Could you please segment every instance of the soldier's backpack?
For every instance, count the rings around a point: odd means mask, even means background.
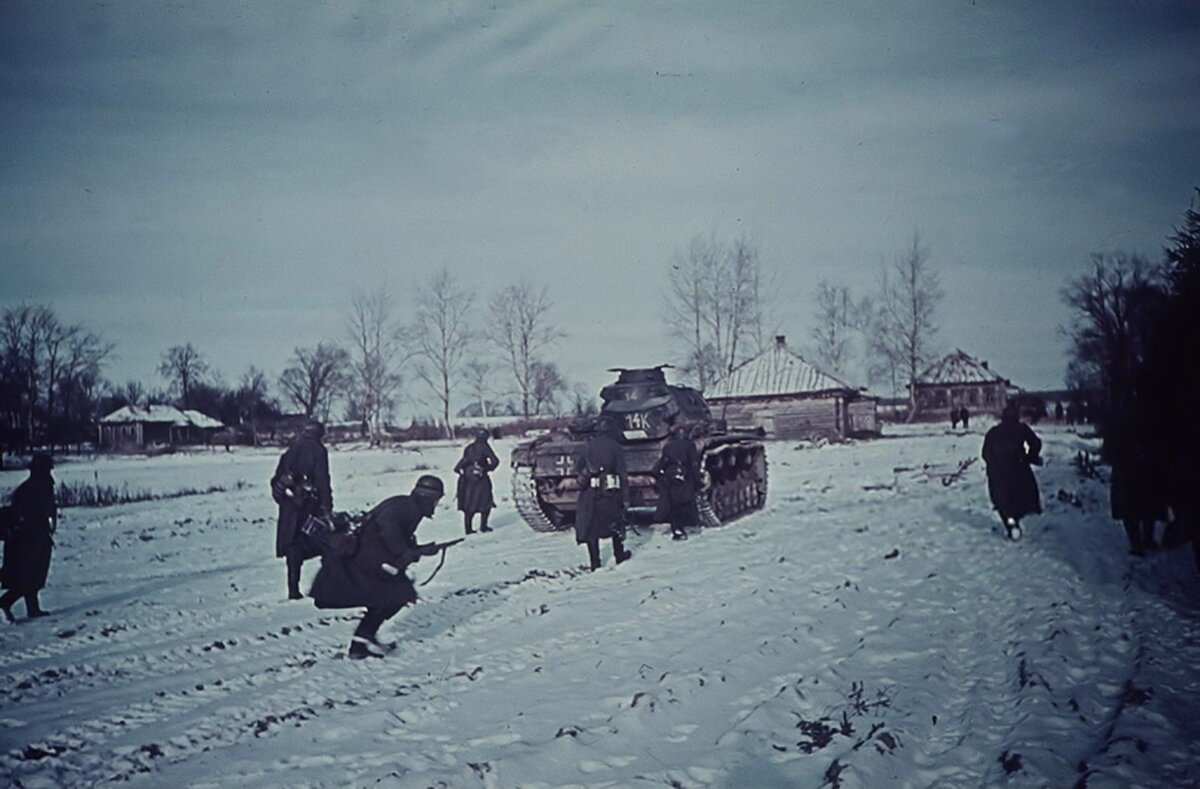
[[[342,558],[348,558],[356,555],[359,544],[359,537],[364,516],[340,512],[335,512],[327,516],[310,515],[301,526],[301,531],[305,534],[319,547],[322,554],[329,554]]]

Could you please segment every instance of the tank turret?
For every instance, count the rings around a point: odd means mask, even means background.
[[[714,419],[702,395],[696,389],[667,383],[663,365],[651,368],[616,368],[617,380],[601,389],[602,404],[598,417],[574,421],[566,431],[557,431],[517,446],[512,453],[514,500],[522,517],[537,531],[552,531],[573,525],[580,490],[576,472],[577,459],[600,417],[609,417],[617,427],[618,437],[624,448],[630,492],[627,516],[630,520],[652,522],[658,499],[658,480],[653,468],[673,427],[682,425],[697,444],[702,460],[702,488],[696,499],[702,525],[717,526],[764,507],[767,485],[765,450],[759,436],[743,433],[728,433],[723,422]]]

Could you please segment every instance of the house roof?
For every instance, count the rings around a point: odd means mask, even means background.
[[[196,410],[183,410],[167,405],[151,405],[146,407],[132,406],[125,406],[100,419],[101,424],[144,423],[168,424],[178,427],[214,428],[224,427],[223,423]]]
[[[1006,379],[989,368],[987,362],[975,359],[961,350],[957,349],[932,365],[916,378],[916,383],[928,385],[998,383],[1009,383]]]
[[[833,391],[846,391],[858,393],[860,389],[820,369],[787,347],[784,337],[778,336],[770,349],[733,369],[728,375],[715,382],[705,394],[707,399],[777,396]]]

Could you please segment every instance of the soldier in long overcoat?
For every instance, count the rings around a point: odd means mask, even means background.
[[[454,468],[458,476],[456,495],[458,510],[463,513],[465,534],[474,534],[472,523],[474,514],[480,514],[480,532],[491,532],[488,522],[490,512],[495,506],[490,473],[498,467],[499,460],[488,443],[489,433],[485,428],[476,433],[475,440],[464,449],[462,456]]]
[[[686,529],[697,525],[698,521],[696,498],[701,486],[700,469],[700,454],[694,442],[688,436],[687,425],[680,424],[672,427],[670,439],[663,446],[660,457],[653,468],[659,479],[658,489],[659,497],[655,520],[670,522],[673,539],[682,540],[687,538]]]
[[[314,419],[304,426],[297,440],[281,456],[271,483],[273,495],[279,507],[276,534],[276,555],[286,559],[288,598],[294,600],[303,598],[299,586],[303,561],[318,555],[318,549],[300,529],[309,515],[328,515],[333,509],[328,453],[321,440],[324,434],[324,426]]]
[[[987,467],[988,492],[992,503],[1003,521],[1009,538],[1017,541],[1022,535],[1020,519],[1027,515],[1041,512],[1040,495],[1031,465],[1041,465],[1040,452],[1043,443],[1030,428],[1020,421],[1016,403],[1010,403],[1003,410],[1000,423],[987,430],[983,444],[982,455]]]
[[[628,483],[623,449],[614,436],[617,427],[610,417],[601,417],[596,424],[596,432],[591,435],[577,462],[577,472],[581,487],[575,524],[576,542],[587,545],[591,570],[601,568],[599,541],[611,537],[615,560],[619,564],[632,556],[624,547],[624,511],[628,494]]]
[[[433,543],[422,545],[417,542],[416,531],[422,519],[432,516],[444,491],[442,482],[437,476],[425,475],[419,478],[410,495],[393,496],[381,502],[368,513],[360,530],[357,548],[350,557],[328,552],[323,555],[321,567],[309,592],[318,609],[367,607],[355,631],[348,652],[350,659],[361,659],[390,651],[395,644],[380,643],[377,636],[379,627],[403,608],[419,598],[406,568],[422,556],[435,554],[440,547]]]
[[[13,529],[5,543],[3,564],[0,568],[0,587],[7,590],[0,599],[0,608],[6,621],[15,621],[11,610],[17,599],[24,598],[27,617],[33,618],[48,614],[40,607],[38,593],[46,584],[54,544],[53,535],[57,526],[57,508],[52,458],[49,454],[39,453],[33,456],[29,465],[30,476],[16,488],[11,496],[10,513]]]
[[[1111,464],[1110,499],[1112,517],[1122,522],[1128,536],[1130,553],[1136,556],[1144,556],[1146,550],[1155,547],[1155,524],[1166,519],[1166,470],[1160,460],[1161,444],[1156,450],[1156,444],[1149,432],[1148,415],[1142,412],[1140,405],[1135,404],[1115,419],[1105,439],[1104,454]]]

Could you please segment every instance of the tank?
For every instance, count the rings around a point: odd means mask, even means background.
[[[576,462],[600,416],[609,416],[618,427],[618,440],[624,447],[630,496],[626,516],[632,522],[652,523],[659,496],[657,475],[652,471],[674,426],[684,424],[700,452],[702,485],[697,502],[701,526],[718,526],[763,508],[767,491],[767,464],[761,435],[728,432],[723,421],[714,419],[702,395],[696,389],[667,383],[663,366],[632,369],[616,368],[617,380],[600,391],[602,403],[599,416],[577,420],[569,426],[514,447],[511,459],[515,506],[526,522],[536,531],[553,531],[568,528],[574,523],[580,491],[576,470]]]

